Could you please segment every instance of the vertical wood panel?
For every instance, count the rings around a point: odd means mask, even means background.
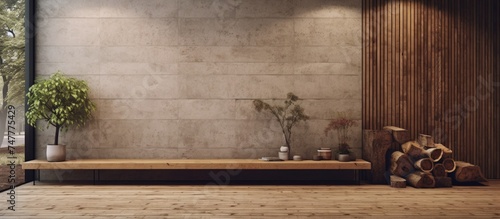
[[[478,1],[468,0],[411,0],[407,1],[389,0],[363,0],[363,7],[363,110],[363,129],[380,129],[386,125],[395,125],[409,129],[414,137],[421,133],[432,134],[436,140],[450,147],[454,152],[454,158],[480,165],[488,178],[500,178],[500,138],[498,134],[500,119],[500,84],[500,38],[499,34],[500,26],[500,2],[493,0]]]

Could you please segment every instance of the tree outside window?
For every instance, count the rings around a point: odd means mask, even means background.
[[[2,141],[0,145],[0,167],[3,168],[7,167],[5,163],[7,162],[6,155],[8,143],[7,136],[7,122],[8,118],[7,113],[10,105],[15,106],[16,112],[14,119],[15,121],[15,134],[14,132],[16,150],[16,154],[23,162],[24,158],[24,127],[24,107],[25,85],[25,30],[24,26],[25,10],[25,0],[2,0],[0,3],[0,26],[1,30],[0,37],[0,128],[0,141]],[[7,178],[1,174],[9,172],[2,169],[0,172],[0,191],[4,189]],[[24,181],[24,171],[18,166],[16,171],[19,175],[16,182]]]

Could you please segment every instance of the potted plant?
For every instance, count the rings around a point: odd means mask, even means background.
[[[344,162],[350,161],[351,159],[351,155],[350,146],[348,144],[344,143],[340,143],[339,145],[338,154],[338,160]]]
[[[325,128],[324,132],[327,137],[330,131],[334,130],[337,132],[338,144],[338,155],[339,161],[351,161],[351,155],[350,146],[348,142],[350,139],[349,132],[349,128],[356,125],[356,121],[348,117],[346,112],[339,112],[337,118],[331,120],[327,127]]]
[[[55,138],[53,144],[48,144],[46,152],[48,161],[65,161],[66,153],[65,145],[59,143],[59,134],[61,130],[67,130],[71,127],[80,127],[85,125],[86,121],[92,117],[92,113],[95,109],[95,105],[90,99],[88,94],[89,90],[87,83],[85,81],[67,77],[58,71],[46,79],[38,81],[30,87],[27,95],[29,108],[26,113],[26,118],[29,125],[36,127],[37,120],[44,120],[47,122],[46,129],[51,125],[55,127]]]
[[[284,101],[284,105],[271,105],[261,100],[254,100],[253,103],[255,108],[258,112],[267,111],[271,113],[279,124],[282,130],[283,135],[285,143],[288,148],[288,159],[291,153],[291,147],[292,129],[298,122],[307,120],[310,118],[304,113],[304,109],[298,104],[295,103],[299,100],[298,96],[297,96],[290,92],[287,96],[286,100]]]

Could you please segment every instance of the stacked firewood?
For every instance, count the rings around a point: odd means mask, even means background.
[[[390,181],[392,187],[403,188],[408,184],[414,187],[419,188],[451,187],[453,180],[457,182],[469,182],[473,181],[482,182],[486,181],[479,167],[466,162],[456,161],[452,158],[452,150],[441,144],[434,142],[432,136],[420,133],[416,140],[410,140],[408,131],[404,129],[392,126],[387,126],[383,128],[391,133],[394,141],[399,145],[399,150],[394,151],[391,155],[390,165],[389,170],[391,174]]]

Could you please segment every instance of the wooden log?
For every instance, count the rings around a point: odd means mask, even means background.
[[[438,188],[448,187],[452,187],[452,178],[450,177],[434,177],[435,181],[435,187]]]
[[[404,153],[408,154],[411,157],[415,159],[421,158],[425,153],[425,150],[415,141],[410,141],[405,143],[401,146],[401,147]]]
[[[384,130],[363,130],[363,137],[364,138],[363,145],[363,159],[371,162],[372,167],[369,173],[369,178],[371,179],[371,183],[376,184],[387,184],[385,173],[388,169],[390,165],[389,160],[386,156],[387,151],[391,146],[391,137],[390,133]],[[388,153],[387,157],[391,155]]]
[[[484,176],[479,166],[471,164],[466,162],[461,161],[457,161],[455,162],[456,166],[456,170],[453,175],[455,180],[459,182],[487,182],[487,180]]]
[[[415,170],[416,169],[426,173],[430,173],[433,170],[434,166],[434,162],[429,158],[422,158],[418,160],[414,163]]]
[[[456,165],[455,161],[451,158],[447,158],[443,160],[441,161],[443,162],[441,162],[444,167],[446,172],[449,173],[450,173],[456,170]]]
[[[440,149],[444,152],[443,153],[442,159],[451,158],[452,158],[452,150],[442,144],[435,144],[435,147]]]
[[[441,149],[437,148],[427,148],[424,153],[434,162],[436,162],[441,159],[442,155],[443,155],[443,151]]]
[[[383,129],[388,131],[391,133],[393,140],[399,143],[399,144],[403,144],[411,140],[410,134],[408,130],[401,128],[393,126],[387,126],[383,127]]]
[[[420,146],[425,147],[435,147],[434,142],[432,136],[424,134],[419,134],[418,139],[417,139]]]
[[[432,171],[433,176],[436,177],[446,177],[447,175],[447,173],[443,164],[438,163],[434,165],[434,169]]]
[[[398,176],[392,175],[390,177],[390,186],[394,188],[406,188],[406,179],[403,178]]]
[[[398,175],[396,176],[404,177],[408,175],[410,173],[414,171],[414,168],[412,164],[413,163],[409,157],[405,154],[399,151],[396,151],[391,154],[391,165],[390,170],[393,175]]]
[[[414,187],[417,188],[431,188],[435,187],[435,181],[434,177],[430,174],[419,171],[415,171],[415,172],[409,174],[406,178],[408,183]]]

